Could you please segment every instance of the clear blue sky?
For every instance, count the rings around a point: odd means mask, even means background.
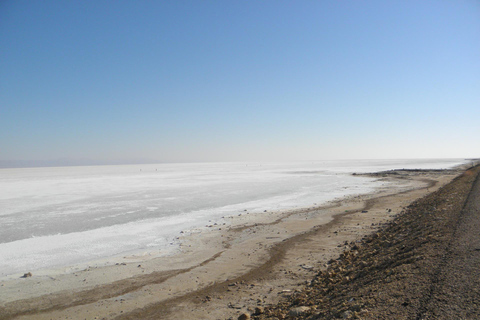
[[[159,161],[257,161],[371,158],[417,158],[480,157],[480,2],[475,0],[401,1],[53,1],[20,1],[0,1],[0,160],[92,159],[101,162],[119,162],[143,159]]]

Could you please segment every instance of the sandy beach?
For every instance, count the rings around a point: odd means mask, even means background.
[[[384,182],[384,187],[373,194],[349,197],[316,207],[280,212],[265,212],[261,215],[244,212],[231,219],[228,227],[218,223],[180,236],[181,248],[179,253],[171,256],[157,258],[155,252],[123,257],[113,266],[79,266],[54,270],[44,270],[21,277],[29,270],[23,270],[16,274],[0,281],[0,319],[236,319],[242,314],[254,314],[254,309],[277,303],[294,292],[302,290],[319,270],[324,270],[328,262],[336,258],[353,243],[359,242],[364,237],[375,232],[387,224],[415,200],[436,191],[464,172],[465,168],[448,170],[404,170],[374,174]]]

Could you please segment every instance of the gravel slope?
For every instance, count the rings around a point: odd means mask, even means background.
[[[480,319],[480,181],[478,177],[480,170],[478,166],[469,170],[442,188],[414,202],[393,221],[381,230],[357,243],[350,243],[349,248],[336,260],[330,261],[328,269],[318,273],[308,286],[303,290],[293,294],[277,305],[258,309],[252,318],[257,319],[468,319]]]

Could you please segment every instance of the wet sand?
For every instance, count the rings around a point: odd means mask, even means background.
[[[181,253],[173,256],[156,258],[148,255],[124,257],[117,265],[105,267],[88,267],[77,269],[45,270],[25,278],[13,277],[0,281],[0,319],[236,319],[242,313],[254,313],[255,308],[278,302],[285,296],[304,287],[317,271],[325,267],[327,262],[337,257],[348,245],[375,231],[392,219],[413,201],[440,188],[462,173],[462,170],[392,172],[375,175],[386,184],[374,194],[348,197],[322,206],[285,212],[269,212],[254,216],[246,213],[233,218],[230,226],[212,225],[209,232],[197,232],[181,237]]]

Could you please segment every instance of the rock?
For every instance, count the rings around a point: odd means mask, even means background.
[[[299,266],[302,267],[302,268],[307,270],[311,270],[315,267],[309,265],[303,264]]]
[[[357,304],[354,304],[350,309],[355,312],[360,312],[362,310],[361,305]]]
[[[293,317],[302,315],[304,313],[310,310],[312,308],[305,306],[302,306],[293,308],[289,311],[289,315]]]
[[[250,314],[246,313],[241,314],[238,318],[238,320],[247,320],[251,319]]]
[[[342,317],[343,319],[347,319],[351,317],[352,317],[353,313],[349,310],[346,311],[342,313]]]
[[[256,307],[255,309],[255,313],[253,314],[258,315],[265,313],[264,312],[264,308],[259,306],[260,307]]]

